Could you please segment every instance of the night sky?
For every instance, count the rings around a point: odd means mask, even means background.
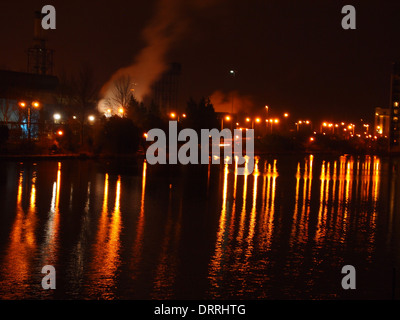
[[[259,0],[255,1],[231,0],[171,0],[169,5],[176,8],[175,21],[180,35],[172,37],[164,56],[165,62],[179,62],[182,66],[180,100],[183,105],[191,97],[197,99],[203,96],[211,96],[218,91],[228,96],[231,90],[237,91],[237,103],[244,109],[260,109],[263,113],[265,105],[269,105],[271,113],[280,114],[287,111],[298,118],[357,121],[360,117],[371,121],[375,106],[388,106],[390,90],[390,77],[392,62],[400,60],[400,1],[311,1]],[[32,44],[34,11],[47,4],[53,4],[57,11],[57,29],[48,32],[48,47],[55,50],[55,68],[56,72],[76,70],[82,63],[90,63],[100,84],[107,82],[115,71],[133,63],[134,59],[146,43],[142,35],[143,29],[150,24],[157,12],[156,5],[159,1],[120,1],[67,1],[5,0],[0,3],[0,35],[1,39],[0,68],[26,72],[26,49]],[[357,13],[357,30],[342,30],[342,7],[348,4],[355,6]],[[229,74],[230,68],[238,71],[234,80]]]

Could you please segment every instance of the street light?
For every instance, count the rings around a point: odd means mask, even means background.
[[[93,115],[89,115],[88,118],[89,121],[91,122],[95,121],[95,117]]]
[[[231,117],[229,115],[225,115],[227,116],[221,118],[221,130],[223,130],[224,124],[224,119],[227,121],[231,121]]]
[[[27,107],[28,115],[27,123],[28,129],[28,139],[30,143],[31,137],[31,109],[32,105],[36,109],[40,107],[40,103],[36,101],[31,102],[31,104],[29,104],[23,101],[22,101],[18,103],[21,108],[23,108]]]
[[[59,113],[55,113],[53,116],[53,118],[55,121],[59,121],[61,119],[61,115]]]

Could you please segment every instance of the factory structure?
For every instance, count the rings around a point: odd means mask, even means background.
[[[27,50],[27,68],[26,72],[19,72],[7,70],[0,70],[0,124],[8,126],[10,130],[10,140],[18,140],[22,138],[35,139],[39,138],[40,127],[41,123],[39,122],[48,106],[54,104],[54,93],[58,85],[58,78],[53,74],[54,56],[54,52],[47,47],[47,42],[41,24],[42,14],[35,11],[34,22],[33,42]]]
[[[393,68],[391,76],[390,108],[389,129],[389,152],[400,152],[400,124],[399,120],[400,114],[400,62],[393,63]]]
[[[153,93],[152,98],[153,102],[159,109],[160,114],[169,114],[170,112],[177,111],[178,105],[179,80],[181,73],[181,65],[178,63],[171,63],[166,71],[162,74],[160,79],[153,85]]]

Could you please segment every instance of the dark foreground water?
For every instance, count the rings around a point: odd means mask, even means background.
[[[367,156],[355,157],[347,156],[337,157],[307,156],[280,156],[257,159],[256,169],[253,174],[244,176],[236,175],[234,166],[215,165],[181,166],[151,166],[141,161],[113,163],[77,160],[0,163],[0,299],[274,299],[390,299],[399,297],[400,259],[399,161]],[[41,268],[52,264],[56,270],[56,290],[44,290],[41,285],[42,277]],[[344,276],[341,272],[344,265],[353,265],[356,270],[356,290],[343,290],[341,283]]]

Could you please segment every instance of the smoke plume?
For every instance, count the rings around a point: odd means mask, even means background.
[[[165,59],[166,55],[174,43],[180,39],[188,28],[190,21],[190,14],[191,10],[204,8],[213,1],[198,0],[194,1],[180,0],[160,0],[156,3],[155,14],[143,31],[142,35],[145,41],[146,45],[136,56],[132,65],[122,68],[115,72],[107,83],[103,87],[101,91],[103,99],[99,104],[99,109],[104,109],[104,103],[112,94],[112,89],[116,80],[122,77],[128,77],[132,79],[135,84],[134,89],[134,98],[140,102],[151,93],[151,87],[160,77],[167,68],[168,64]]]
[[[210,95],[210,100],[213,105],[216,112],[221,112],[232,113],[232,108],[234,113],[242,112],[247,113],[251,113],[255,106],[254,102],[250,96],[240,95],[237,91],[233,91],[228,93],[225,93],[219,90],[217,90]]]

